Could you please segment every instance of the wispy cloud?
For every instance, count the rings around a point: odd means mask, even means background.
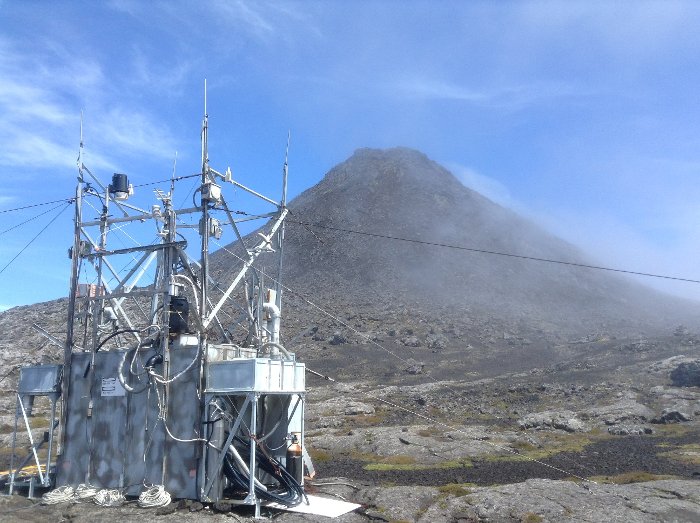
[[[311,13],[316,9],[311,4],[305,4],[303,10],[299,5],[291,2],[237,0],[233,1],[219,0],[207,4],[210,11],[215,21],[225,21],[229,28],[236,28],[229,36],[244,35],[251,36],[259,42],[266,44],[282,42],[286,45],[293,43],[296,39],[306,40],[310,37],[318,37],[322,34]]]
[[[494,108],[519,108],[543,101],[566,97],[585,96],[592,94],[590,90],[572,86],[562,83],[537,83],[507,86],[475,88],[455,82],[442,81],[434,78],[417,78],[403,79],[390,86],[388,92],[408,98],[427,100],[448,100],[467,103],[473,105]]]
[[[101,147],[109,144],[110,149],[119,150],[121,154],[136,155],[146,153],[159,158],[170,158],[175,150],[174,141],[166,127],[157,123],[145,113],[118,107],[99,114],[95,120],[93,133]]]
[[[184,57],[162,63],[154,62],[148,54],[135,44],[132,49],[132,64],[131,68],[133,72],[130,81],[137,89],[141,89],[171,97],[176,97],[182,94],[187,77],[191,74],[193,67],[192,63]]]
[[[479,173],[473,169],[465,166],[449,162],[446,166],[465,186],[475,191],[501,205],[508,207],[514,207],[514,201],[507,187],[496,179]]]
[[[1,195],[0,196],[0,207],[5,207],[10,205],[17,201],[17,198],[13,196]]]
[[[0,127],[0,136],[4,135],[3,144],[0,148],[0,165],[9,167],[28,168],[53,167],[68,168],[76,167],[77,147],[69,147],[49,137],[45,137],[34,134],[25,134],[20,132],[13,136],[7,130]]]
[[[89,113],[86,117],[85,140],[92,148],[90,157],[93,168],[114,168],[117,161],[109,156],[117,149],[119,154],[140,154],[146,151],[155,158],[170,158],[176,147],[167,127],[128,97],[120,97],[105,78],[99,65],[88,58],[77,62],[65,49],[55,46],[51,50],[25,51],[0,38],[0,109],[4,115],[0,123],[0,166],[23,168],[75,168],[77,157],[81,109],[89,106]],[[143,83],[154,82],[154,77],[143,75]],[[169,77],[172,86],[183,77],[184,70],[179,78]],[[143,59],[141,65],[142,72],[149,68]]]

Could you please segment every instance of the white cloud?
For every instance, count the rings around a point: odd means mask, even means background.
[[[668,234],[656,235],[640,229],[637,224],[626,223],[621,217],[615,214],[615,209],[601,210],[587,210],[572,208],[531,209],[529,216],[550,231],[582,249],[594,263],[617,269],[681,278],[700,280],[700,249],[696,233],[690,236]],[[700,285],[666,279],[640,276],[634,278],[640,283],[670,293],[696,300],[700,300]],[[673,215],[666,215],[664,219],[668,228],[673,230]]]
[[[554,202],[534,204],[526,204],[517,200],[505,184],[470,168],[454,163],[445,166],[467,187],[537,223],[555,235],[577,246],[587,255],[590,262],[612,268],[680,278],[700,280],[700,230],[696,227],[700,220],[700,212],[695,205],[689,205],[688,198],[679,194],[675,200],[669,200],[669,195],[665,194],[665,201],[657,202],[659,207],[653,210],[655,228],[645,230],[638,221],[628,222],[618,213],[621,209],[580,206],[563,206]],[[700,285],[661,278],[639,276],[634,278],[640,283],[662,291],[691,299],[700,300]],[[660,194],[659,187],[651,187],[655,191]]]
[[[78,152],[81,109],[86,108],[84,132],[87,156],[90,160],[89,167],[113,169],[118,162],[113,155],[130,155],[147,153],[156,158],[170,158],[176,149],[173,139],[165,123],[159,121],[126,93],[118,93],[103,75],[101,66],[88,58],[76,60],[74,55],[54,44],[52,49],[31,52],[12,45],[8,40],[0,38],[0,107],[4,117],[0,121],[0,165],[19,168],[74,169]],[[183,79],[186,69],[184,65],[178,75],[165,75],[171,87]],[[157,77],[143,74],[141,82],[157,82]],[[140,68],[143,72],[149,68],[142,56]]]
[[[57,142],[50,138],[36,135],[19,133],[14,136],[7,136],[6,130],[0,129],[0,136],[4,135],[3,144],[0,148],[0,164],[8,167],[29,168],[55,167],[68,168],[76,167],[77,147],[71,148]]]
[[[108,147],[112,150],[134,155],[146,153],[161,158],[171,158],[175,150],[174,141],[166,127],[156,122],[142,111],[129,110],[122,107],[116,107],[96,116],[94,123],[94,129],[90,129],[90,134],[94,136],[100,148]]]
[[[465,186],[475,191],[497,203],[506,207],[514,207],[514,201],[507,187],[496,179],[483,175],[468,167],[453,163],[449,163],[445,165]]]
[[[0,207],[3,207],[8,206],[13,203],[17,201],[17,197],[13,196],[0,195]]]
[[[222,22],[226,28],[224,32],[226,37],[235,41],[240,39],[241,35],[253,37],[257,42],[270,45],[282,42],[285,46],[307,41],[310,37],[319,38],[322,33],[317,25],[313,14],[316,9],[312,4],[304,4],[302,9],[299,4],[291,2],[237,0],[233,1],[219,0],[206,4],[212,17],[211,23]]]
[[[179,59],[162,63],[155,62],[141,49],[135,45],[133,49],[132,67],[133,75],[130,79],[133,84],[139,89],[145,89],[153,93],[159,93],[171,97],[181,94],[185,81],[192,70],[192,64],[185,59]]]
[[[390,95],[425,100],[451,100],[489,108],[518,109],[532,104],[557,98],[588,96],[595,94],[589,89],[556,82],[543,82],[518,85],[474,88],[454,82],[442,81],[435,78],[426,78],[416,77],[409,79],[401,79],[394,83],[389,84],[387,91]]]

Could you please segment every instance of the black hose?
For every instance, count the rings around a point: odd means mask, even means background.
[[[119,330],[114,332],[108,336],[103,340],[99,344],[96,348],[94,352],[98,352],[103,345],[112,338],[120,334],[131,332],[132,333],[136,333],[141,331],[137,329],[121,329]]]
[[[257,497],[264,500],[278,503],[288,507],[298,506],[304,499],[308,503],[303,488],[278,460],[256,447],[256,461],[260,469],[274,478],[279,484],[279,488],[275,490],[265,490],[256,485],[254,489]],[[231,452],[227,451],[224,462],[224,473],[229,481],[235,488],[246,491],[249,487],[250,479],[246,473],[240,471],[231,456]],[[249,461],[250,455],[248,443],[241,438],[235,438],[236,448],[244,461]]]

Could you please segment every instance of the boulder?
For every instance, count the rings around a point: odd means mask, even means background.
[[[345,407],[344,412],[345,415],[371,415],[375,413],[375,408],[371,405],[365,403],[359,402],[351,402]]]
[[[685,422],[691,421],[693,418],[686,413],[675,408],[668,408],[663,410],[660,417],[652,419],[650,423],[661,424],[667,424]]]
[[[345,344],[349,343],[349,341],[340,331],[336,331],[333,335],[333,336],[328,339],[329,344],[334,345],[338,345]]]
[[[635,397],[623,397],[613,404],[590,408],[582,412],[582,416],[585,420],[589,418],[601,420],[607,426],[616,425],[626,422],[645,422],[654,416],[654,411],[642,404],[636,401]]]
[[[439,351],[444,350],[447,344],[447,338],[439,334],[429,334],[426,339],[427,344],[429,349],[435,351]]]
[[[653,429],[649,427],[645,426],[633,425],[617,425],[615,426],[610,426],[608,429],[608,433],[615,435],[627,436],[634,435],[647,435],[653,433]]]
[[[410,335],[405,337],[401,339],[401,343],[406,346],[411,347],[417,347],[421,346],[421,342],[419,338],[418,337],[414,335]]]
[[[540,430],[545,429],[554,429],[563,430],[567,432],[583,432],[589,429],[583,422],[576,418],[575,413],[565,410],[563,411],[547,411],[529,414],[522,418],[518,422],[519,426],[524,429],[533,428]]]
[[[424,371],[425,364],[421,362],[418,362],[412,359],[407,360],[407,365],[404,369],[408,374],[415,375],[422,374]]]
[[[695,360],[695,361],[680,363],[675,369],[671,371],[670,376],[672,385],[678,387],[700,387],[700,360]]]

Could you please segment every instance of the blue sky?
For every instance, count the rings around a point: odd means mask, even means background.
[[[291,130],[290,195],[295,196],[360,147],[413,146],[450,169],[468,185],[534,219],[589,252],[599,262],[622,268],[700,279],[700,31],[700,2],[465,2],[461,1],[149,2],[134,1],[66,2],[0,0],[0,211],[70,196],[74,191],[81,110],[84,115],[85,164],[107,182],[113,172],[127,172],[135,185],[169,178],[176,152],[178,175],[198,172],[203,80],[208,79],[211,163],[220,170],[230,165],[239,181],[276,195],[287,133]],[[0,308],[55,298],[67,293],[71,212],[69,208],[0,275]],[[0,214],[0,268],[4,267],[59,211],[50,212],[12,231],[1,232],[52,207]],[[691,297],[700,297],[700,285],[665,285],[664,289]]]

